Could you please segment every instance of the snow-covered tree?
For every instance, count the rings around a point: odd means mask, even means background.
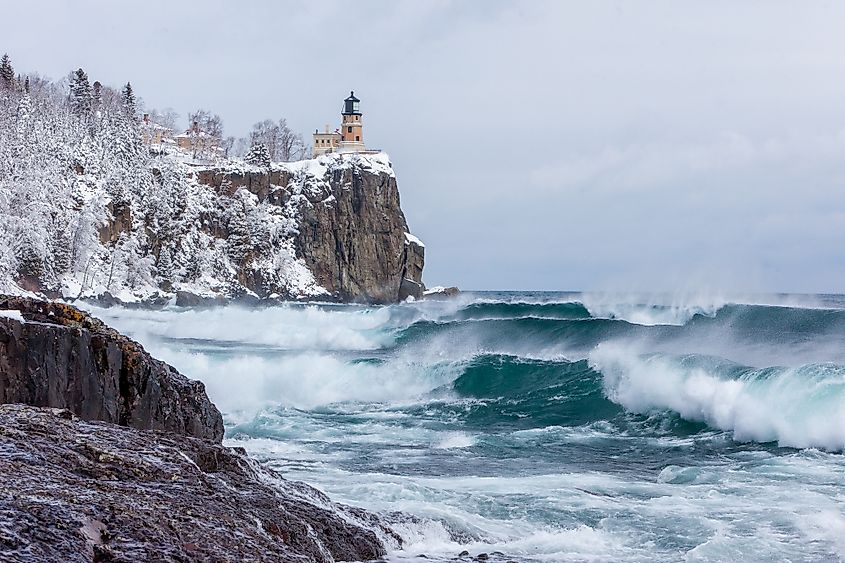
[[[99,111],[102,105],[102,84],[98,81],[94,81],[92,88],[92,104],[95,111]]]
[[[157,109],[149,109],[149,116],[151,121],[173,131],[176,130],[179,122],[179,114],[173,109],[168,107],[161,110]]]
[[[192,157],[212,162],[218,158],[223,136],[223,122],[221,117],[206,110],[200,109],[188,114],[188,119],[190,127],[187,132],[190,137]]]
[[[64,80],[53,83],[33,73],[18,79],[12,89],[0,87],[0,291],[19,291],[24,287],[72,298],[102,294],[149,296],[161,290],[201,287],[213,291],[243,291],[244,279],[259,280],[268,293],[284,293],[288,270],[298,268],[292,244],[296,195],[283,208],[260,201],[248,190],[213,189],[197,182],[196,168],[168,155],[151,155],[143,146],[136,114],[126,111],[126,92],[97,83],[92,84],[81,68]],[[208,112],[193,113],[206,140],[222,135],[222,119]],[[266,146],[256,147],[250,160],[266,167],[272,161]],[[220,158],[214,144],[207,154]],[[136,105],[142,104],[133,90]]]
[[[127,82],[124,86],[121,93],[122,95],[122,102],[125,113],[133,118],[136,116],[136,98],[131,83]]]
[[[253,129],[250,134],[249,139],[251,145],[258,143],[264,144],[267,148],[272,162],[287,162],[303,158],[306,146],[302,136],[290,129],[285,119],[281,118],[276,122],[265,120],[254,124]]]
[[[0,57],[0,88],[10,90],[14,87],[15,79],[15,73],[11,63],[11,60],[7,53]]]
[[[271,162],[270,155],[266,145],[260,142],[252,145],[252,146],[243,159],[248,163],[258,166],[268,167]]]
[[[93,92],[87,75],[83,69],[80,68],[72,74],[70,89],[70,98],[71,106],[75,113],[80,116],[86,116],[91,113],[93,102]]]

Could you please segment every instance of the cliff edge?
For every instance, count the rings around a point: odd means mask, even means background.
[[[343,301],[389,303],[403,300],[410,295],[419,298],[423,290],[424,244],[410,233],[401,205],[396,178],[387,154],[327,154],[312,160],[263,168],[231,166],[197,171],[196,178],[201,185],[211,187],[219,197],[236,199],[240,190],[245,189],[254,197],[257,204],[275,206],[296,224],[291,227],[291,240],[294,254],[313,278],[313,286],[306,285],[303,292],[325,292],[325,296]],[[252,244],[253,251],[239,264],[238,281],[246,290],[262,298],[285,289],[271,284],[272,272],[266,272],[260,244]],[[217,230],[222,238],[229,240],[235,235],[231,227],[220,225]]]

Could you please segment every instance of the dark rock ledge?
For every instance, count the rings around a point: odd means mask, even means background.
[[[0,297],[0,310],[18,310],[26,322],[0,316],[0,403],[21,403],[36,406],[66,408],[84,420],[98,420],[135,428],[165,430],[221,442],[224,432],[221,414],[209,399],[201,382],[189,380],[171,366],[152,357],[137,343],[96,319],[70,305],[18,297]]]
[[[152,561],[257,561],[306,562],[361,561],[377,559],[385,554],[384,539],[399,546],[400,540],[379,518],[362,510],[332,503],[326,496],[305,484],[288,481],[249,458],[241,449],[221,446],[222,418],[199,382],[191,381],[166,364],[151,357],[137,344],[72,306],[18,298],[0,297],[0,404],[0,412],[0,561],[125,562]],[[20,311],[23,321],[6,314],[4,310]]]

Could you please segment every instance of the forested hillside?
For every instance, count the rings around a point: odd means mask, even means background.
[[[349,300],[395,300],[403,277],[421,283],[422,248],[415,245],[410,255],[393,172],[386,155],[328,155],[314,161],[272,163],[273,156],[297,157],[305,146],[281,124],[257,123],[245,160],[225,156],[234,143],[221,139],[214,154],[185,153],[143,143],[139,102],[129,82],[119,91],[91,81],[81,68],[60,82],[16,74],[7,56],[0,63],[0,291],[8,293],[32,292],[65,299],[114,297],[123,301],[166,301],[180,291],[204,297],[310,298],[319,296]],[[222,120],[208,112],[191,115],[204,126],[219,127],[212,133],[222,137]],[[311,252],[310,244],[333,245],[339,256]],[[319,240],[304,237],[302,220],[309,220],[309,234],[320,233]],[[356,204],[342,210],[342,201],[355,192]],[[414,268],[407,268],[407,255],[413,258]],[[268,147],[267,138],[280,142]]]

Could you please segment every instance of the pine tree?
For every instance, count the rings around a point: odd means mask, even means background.
[[[16,111],[14,140],[11,145],[12,154],[15,164],[21,165],[21,158],[27,151],[31,135],[33,106],[29,92],[24,92],[19,101]],[[13,137],[9,134],[9,138]]]
[[[226,240],[229,257],[234,264],[241,265],[249,257],[251,250],[251,240],[250,236],[249,223],[245,206],[235,204],[229,213],[228,222],[228,235]]]
[[[136,100],[131,83],[127,82],[122,91],[122,101],[124,110],[126,114],[134,118],[136,114]]]
[[[33,110],[31,98],[27,92],[20,98],[16,112],[16,116],[18,125],[28,122]]]
[[[72,108],[77,115],[81,116],[85,116],[91,113],[93,97],[92,90],[87,74],[81,68],[73,73],[71,84],[70,99]]]
[[[167,248],[162,248],[160,251],[156,268],[159,280],[159,282],[172,281],[173,265],[171,254]]]
[[[96,80],[93,84],[92,100],[94,109],[99,110],[101,106],[102,102],[102,83]]]
[[[0,88],[8,90],[13,89],[15,76],[14,70],[11,64],[11,60],[8,54],[4,54],[0,60]]]
[[[262,143],[257,143],[252,145],[252,146],[244,158],[247,163],[259,166],[269,167],[271,162],[269,152],[266,145]]]

